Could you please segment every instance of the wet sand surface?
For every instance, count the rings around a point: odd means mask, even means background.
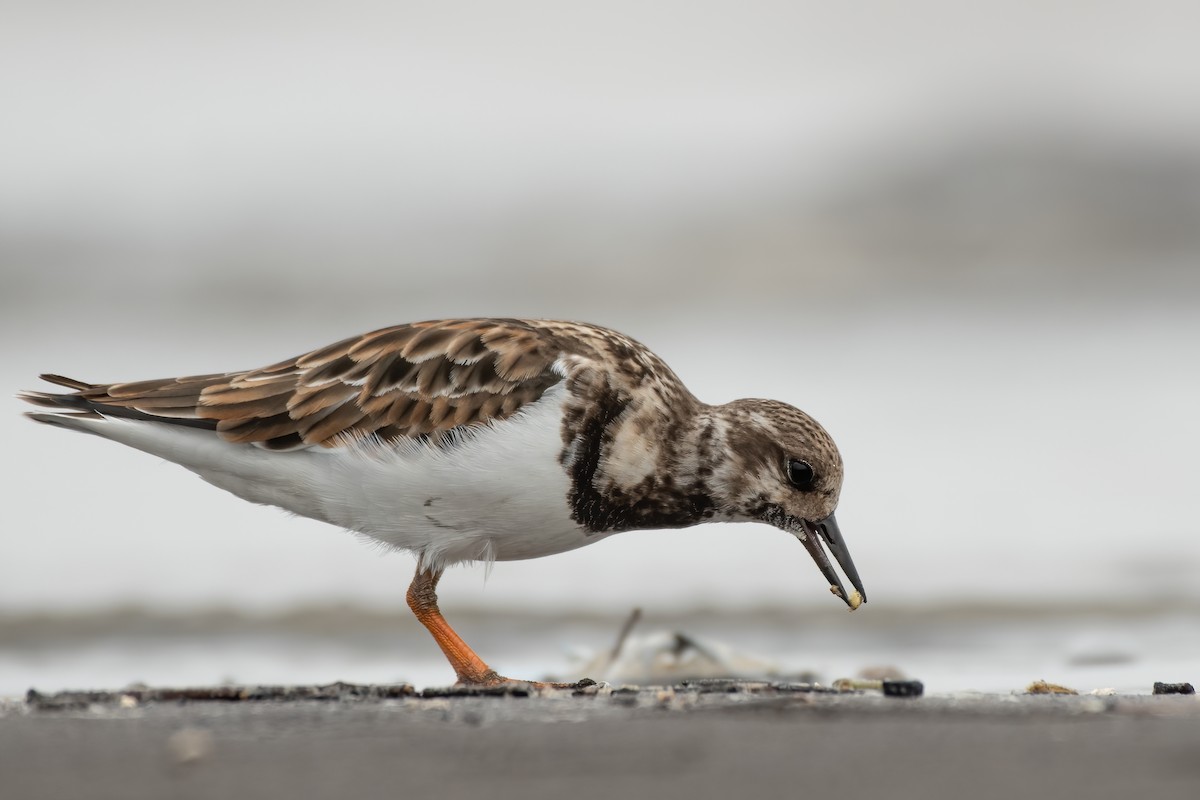
[[[872,692],[841,694],[808,691],[803,686],[721,682],[657,688],[533,692],[528,695],[474,696],[392,687],[296,687],[284,690],[222,690],[224,699],[183,700],[150,694],[36,695],[0,706],[0,795],[13,798],[368,797],[608,798],[617,797],[765,797],[1010,798],[1014,797],[1193,798],[1200,795],[1200,704],[1196,695],[1133,696],[968,695],[891,698]]]

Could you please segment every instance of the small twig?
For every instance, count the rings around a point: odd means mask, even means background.
[[[624,623],[612,648],[609,655],[609,664],[614,663],[619,656],[631,631],[641,619],[642,611],[639,607],[635,607]]]

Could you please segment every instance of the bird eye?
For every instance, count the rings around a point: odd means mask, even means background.
[[[800,490],[807,491],[812,489],[815,481],[815,473],[811,465],[807,462],[799,460],[789,460],[787,467],[788,478],[791,484]]]

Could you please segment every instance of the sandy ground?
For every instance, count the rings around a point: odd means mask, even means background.
[[[1015,797],[1194,798],[1200,795],[1200,703],[1196,696],[1064,696],[984,695],[898,699],[871,693],[835,695],[744,685],[547,693],[526,697],[424,697],[391,690],[391,697],[364,697],[342,692],[339,699],[198,702],[121,700],[120,695],[75,699],[56,708],[53,702],[12,702],[0,708],[0,794],[6,798],[397,797],[579,798],[646,797],[764,797],[1011,798]]]

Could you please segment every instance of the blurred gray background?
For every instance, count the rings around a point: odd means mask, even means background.
[[[704,401],[773,396],[811,411],[841,443],[848,470],[839,516],[872,602],[847,618],[796,541],[762,525],[627,534],[554,559],[454,571],[442,585],[445,607],[465,613],[568,615],[775,609],[800,631],[808,624],[870,635],[904,609],[1071,609],[1088,614],[1100,654],[1145,652],[1141,634],[1162,620],[1194,626],[1200,606],[1200,420],[1200,9],[1187,2],[610,2],[582,8],[556,3],[281,2],[3,2],[0,47],[0,375],[11,395],[48,370],[99,382],[256,367],[374,327],[410,320],[474,314],[582,319],[616,327],[656,349]],[[150,614],[286,615],[304,607],[401,612],[412,559],[378,552],[333,529],[233,499],[179,469],[112,444],[29,425],[14,400],[0,427],[8,443],[0,521],[0,615],[10,643],[42,642],[30,630],[65,631],[46,622]],[[0,693],[31,682],[81,682],[78,652],[1,649]],[[178,654],[129,678],[217,680],[227,664],[187,673]],[[237,677],[295,677],[266,655]],[[1138,619],[1114,641],[1112,619]]]

